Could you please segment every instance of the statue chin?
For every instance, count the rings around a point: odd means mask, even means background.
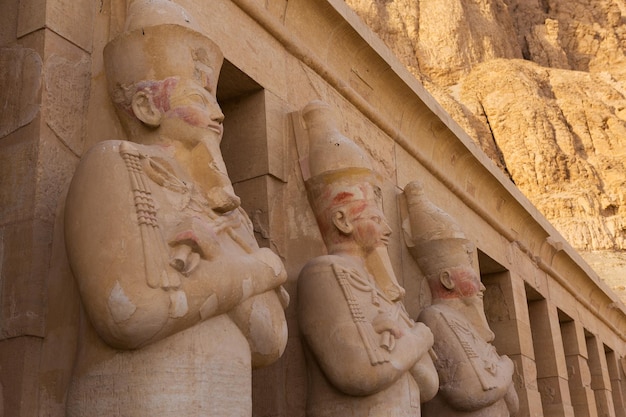
[[[225,213],[233,210],[240,206],[240,198],[234,194],[234,192],[231,186],[220,188],[213,188],[207,192],[206,196],[212,209],[220,213]]]

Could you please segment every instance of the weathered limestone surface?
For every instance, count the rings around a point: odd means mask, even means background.
[[[281,359],[268,367],[251,371],[246,363],[234,364],[223,371],[241,376],[221,392],[237,390],[227,401],[245,403],[239,410],[221,415],[252,415],[260,417],[306,417],[309,385],[298,310],[303,304],[297,292],[300,271],[310,259],[324,258],[328,251],[306,196],[306,184],[301,171],[298,127],[292,116],[313,99],[324,100],[341,123],[337,128],[367,154],[376,173],[381,175],[382,211],[392,232],[386,249],[399,285],[407,291],[403,301],[411,320],[433,302],[428,283],[404,241],[402,190],[411,180],[420,179],[429,198],[463,224],[464,231],[477,247],[487,322],[496,336],[492,345],[516,364],[513,377],[522,415],[544,416],[541,399],[555,386],[560,390],[549,405],[571,410],[563,391],[564,367],[554,376],[538,373],[533,338],[542,336],[529,320],[530,301],[545,296],[549,308],[536,312],[537,321],[549,320],[552,335],[558,336],[558,322],[566,314],[577,327],[580,348],[572,357],[583,371],[588,359],[586,339],[590,334],[612,351],[621,380],[600,361],[592,376],[609,375],[614,395],[624,380],[626,311],[561,239],[553,228],[455,124],[440,102],[502,167],[507,163],[493,137],[475,96],[461,103],[461,85],[422,76],[419,84],[342,0],[149,0],[178,4],[195,17],[201,31],[225,53],[216,96],[225,118],[221,151],[232,185],[254,227],[243,234],[258,253],[274,252],[282,260],[292,301],[284,313],[289,339]],[[91,390],[84,404],[86,415],[114,415],[93,410],[87,402],[114,399],[121,409],[130,397],[132,412],[164,415],[144,405],[156,406],[154,392],[177,417],[201,403],[183,400],[197,394],[191,391],[176,393],[194,373],[204,376],[209,363],[220,364],[217,356],[206,362],[207,351],[248,359],[250,351],[213,349],[223,338],[206,339],[210,326],[225,322],[213,317],[135,350],[111,348],[90,328],[91,340],[77,332],[85,324],[79,289],[70,270],[64,237],[66,190],[81,158],[96,155],[87,151],[138,137],[127,134],[108,93],[103,48],[124,31],[130,0],[4,0],[0,15],[1,87],[0,146],[0,417],[66,417],[67,398],[76,399],[81,375],[119,390],[127,382],[138,382],[133,391],[144,400],[134,401],[133,394],[104,396],[106,389]],[[444,51],[448,65],[460,68],[478,59],[522,59],[530,49],[507,39],[491,40],[490,51],[455,57],[456,51]],[[126,273],[117,288],[114,280],[99,280],[104,290],[92,299],[124,305],[122,293],[164,293],[139,279],[137,287],[129,286]],[[172,209],[177,193],[156,184],[168,175],[146,179],[168,221],[162,227],[171,231],[181,213]],[[514,33],[530,24],[513,16],[505,26],[484,21],[483,34],[496,29]],[[589,368],[580,382],[587,404],[574,404],[596,412]],[[570,47],[549,55],[555,69],[568,72]],[[169,154],[158,158],[187,179],[186,170]],[[555,345],[557,337],[545,351],[553,363],[564,360]],[[417,21],[418,1],[396,14]],[[552,23],[542,45],[553,45],[561,36]],[[172,375],[166,370],[196,361],[201,365]],[[205,260],[182,281],[189,284],[210,262]],[[137,212],[132,210],[120,217],[136,229]],[[113,167],[101,165],[106,174],[96,175],[111,186]],[[182,340],[198,342],[195,356],[181,345]],[[433,12],[428,17],[446,26],[443,35],[453,26]],[[506,9],[494,7],[486,11],[499,19]],[[466,47],[482,48],[478,39],[466,39]],[[129,183],[130,175],[123,171],[117,185]],[[625,409],[623,401],[614,396],[615,410]],[[114,376],[99,371],[120,365]],[[121,153],[108,154],[119,167]],[[73,373],[77,356],[85,366]],[[136,248],[123,254],[143,258]],[[100,247],[92,251],[99,257],[109,251]],[[98,213],[116,200],[105,199]],[[167,395],[157,395],[165,379]],[[205,381],[191,386],[201,391],[207,386]],[[118,320],[129,310],[115,309]],[[228,236],[220,235],[219,242],[230,245]],[[464,30],[466,35],[478,28],[469,24]],[[157,152],[151,145],[132,145]],[[90,359],[104,352],[97,365]],[[359,301],[371,308],[371,297]],[[460,13],[476,4],[459,6]],[[120,262],[105,267],[120,270]],[[151,133],[164,133],[162,125]],[[142,373],[146,363],[155,366]],[[466,24],[457,16],[454,24]]]
[[[626,299],[623,277],[626,266],[626,167],[624,163],[626,152],[626,4],[623,0],[596,1],[578,0],[483,0],[471,2],[452,0],[434,2],[407,0],[379,1],[345,0],[387,44],[454,118],[523,192],[622,298]]]
[[[77,354],[67,398],[67,416],[230,415],[252,415],[251,370],[276,361],[284,351],[287,340],[287,327],[283,310],[289,299],[281,285],[288,278],[280,258],[268,249],[257,247],[251,222],[240,206],[240,198],[235,195],[219,147],[223,134],[223,114],[216,98],[217,82],[223,59],[221,49],[202,33],[186,10],[171,1],[130,1],[125,31],[107,44],[104,54],[109,91],[129,140],[111,140],[99,142],[83,155],[68,190],[64,216],[67,256],[75,278],[85,314],[81,318]]]
[[[328,251],[327,255],[315,257],[304,266],[298,280],[298,319],[305,346],[308,380],[307,417],[338,417],[348,415],[403,417],[420,415],[420,404],[434,398],[438,387],[438,376],[429,352],[433,344],[433,335],[426,326],[410,318],[402,302],[405,292],[396,279],[387,248],[392,231],[382,211],[380,179],[372,169],[368,156],[349,139],[339,133],[328,105],[318,100],[310,103],[302,111],[309,137],[308,166],[303,166],[303,176],[312,175],[306,182],[308,197]]]
[[[485,315],[483,296],[486,289],[473,264],[476,249],[466,237],[456,221],[443,210],[433,204],[426,196],[421,181],[412,181],[404,189],[407,205],[409,235],[406,240],[412,254],[428,281],[433,303],[423,309],[418,319],[432,330],[435,341],[433,346],[435,366],[439,376],[439,390],[436,396],[424,405],[424,416],[450,416],[469,415],[477,417],[514,416],[519,410],[519,400],[513,380],[515,365],[509,357],[499,355],[492,344],[496,335],[490,328]]]

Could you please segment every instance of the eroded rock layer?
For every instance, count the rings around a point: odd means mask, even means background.
[[[626,0],[455,0],[431,1],[409,0],[345,0],[383,40],[467,132],[584,257],[613,290],[626,301],[626,99]]]

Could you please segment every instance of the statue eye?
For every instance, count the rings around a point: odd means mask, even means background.
[[[206,98],[202,95],[197,93],[193,93],[188,96],[188,99],[192,102],[198,104],[205,105],[208,103],[207,102]]]

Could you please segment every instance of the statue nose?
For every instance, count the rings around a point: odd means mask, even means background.
[[[219,105],[216,104],[212,110],[211,113],[211,120],[212,120],[217,123],[222,124],[225,118],[225,117]]]
[[[221,108],[215,97],[213,95],[209,94],[207,98],[208,103],[207,104],[207,108],[209,112],[209,118],[215,123],[222,124],[225,118],[225,116],[221,109]]]

